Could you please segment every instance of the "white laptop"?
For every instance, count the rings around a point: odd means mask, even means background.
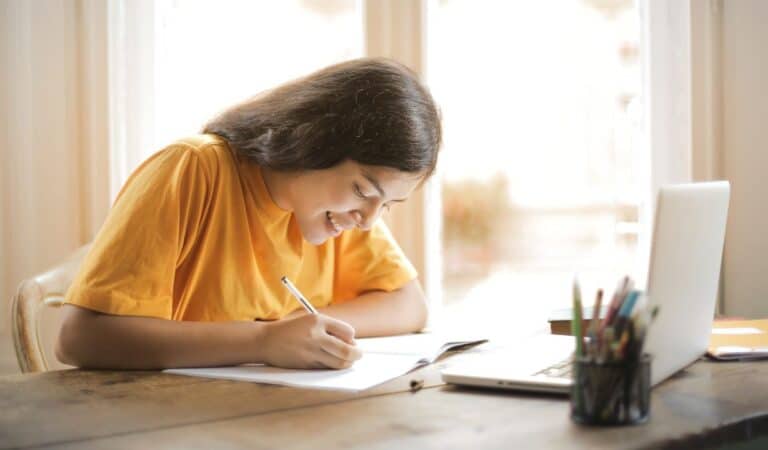
[[[696,360],[706,351],[711,331],[717,296],[729,200],[730,186],[726,181],[674,185],[661,188],[658,196],[651,249],[647,290],[650,306],[656,304],[660,306],[659,314],[649,328],[644,349],[652,355],[651,384],[655,385]],[[475,355],[443,370],[442,378],[447,383],[543,392],[568,393],[571,385],[570,361],[574,346],[574,338],[570,336],[540,335],[517,343],[498,351]]]

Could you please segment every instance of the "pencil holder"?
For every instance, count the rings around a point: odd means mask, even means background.
[[[648,420],[650,409],[650,370],[651,358],[646,353],[638,360],[599,362],[591,358],[575,358],[573,369],[573,381],[570,400],[572,420],[577,423],[591,425],[623,425],[644,423]]]

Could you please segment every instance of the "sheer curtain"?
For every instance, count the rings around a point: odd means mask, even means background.
[[[0,66],[0,121],[2,125],[0,136],[0,244],[3,248],[0,263],[0,291],[5,302],[9,300],[22,280],[46,269],[92,238],[101,223],[108,208],[108,180],[106,108],[107,101],[106,33],[106,5],[99,1],[45,2],[10,0],[0,3]],[[5,304],[0,321],[0,373],[17,371],[9,333],[9,307]]]

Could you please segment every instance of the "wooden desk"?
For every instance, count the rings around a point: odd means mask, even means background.
[[[765,439],[768,434],[768,362],[748,363],[716,363],[700,361],[653,390],[651,420],[643,426],[609,428],[584,428],[568,421],[568,401],[560,397],[465,389],[441,385],[437,367],[431,366],[361,394],[301,390],[274,386],[167,375],[158,372],[66,371],[0,377],[0,448],[40,446],[77,449],[106,448],[198,448],[341,449],[354,448],[407,450],[411,449],[552,448],[562,449],[671,448],[703,448],[750,438]],[[410,393],[410,380],[423,378],[426,388]]]

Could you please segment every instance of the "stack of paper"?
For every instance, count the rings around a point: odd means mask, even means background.
[[[761,320],[727,321],[719,321],[714,324],[707,353],[712,358],[718,360],[751,360],[768,358],[768,319]]]
[[[351,368],[339,370],[327,369],[287,369],[257,364],[252,364],[230,367],[170,369],[164,371],[168,373],[193,376],[285,385],[296,387],[353,391],[364,390],[398,377],[412,370],[431,363],[448,351],[466,348],[485,342],[485,339],[447,339],[441,334],[424,333],[389,337],[357,339],[357,343],[364,355]]]

